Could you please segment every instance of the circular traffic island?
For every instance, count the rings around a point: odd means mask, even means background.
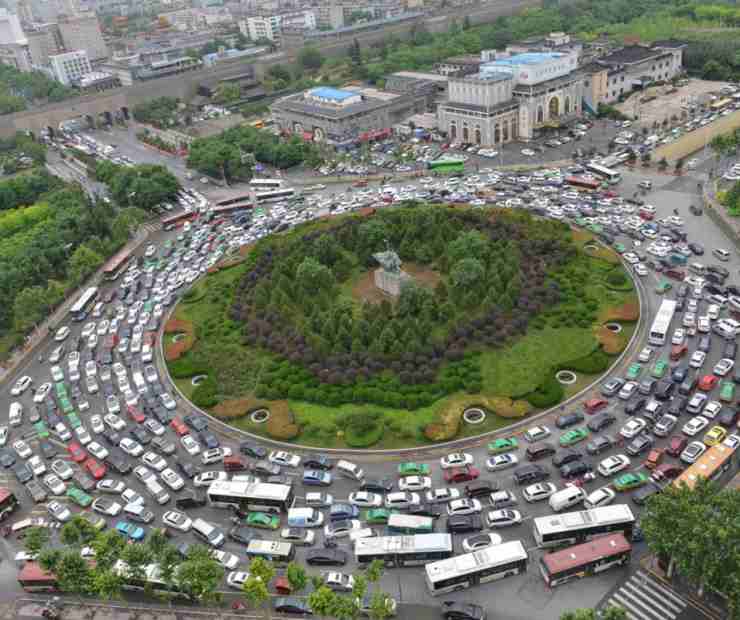
[[[176,306],[170,324],[192,326],[192,345],[186,351],[164,348],[169,373],[182,395],[211,414],[243,430],[285,441],[325,448],[405,448],[491,432],[533,412],[554,406],[571,394],[554,373],[567,369],[595,379],[608,368],[625,338],[603,350],[600,331],[609,321],[634,322],[639,316],[636,292],[610,286],[621,267],[618,255],[600,246],[597,257],[582,250],[593,242],[593,235],[519,211],[410,205],[307,223],[243,249],[240,258],[215,267],[199,284],[198,296]],[[199,374],[208,375],[207,385],[192,386],[187,379]]]

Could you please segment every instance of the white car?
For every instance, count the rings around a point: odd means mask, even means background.
[[[447,469],[472,465],[474,461],[473,456],[468,453],[452,453],[445,456],[440,459],[440,465],[442,469]]]
[[[60,459],[55,459],[50,466],[51,470],[62,480],[69,480],[74,474],[74,472],[70,465],[67,462]]]
[[[40,456],[34,455],[27,461],[27,465],[32,469],[34,475],[37,476],[43,475],[46,471],[46,466]]]
[[[697,328],[698,332],[703,333],[709,333],[711,329],[711,322],[708,316],[699,316],[697,323]]]
[[[0,426],[0,447],[4,447],[6,445],[9,435],[9,427],[7,426]]]
[[[115,375],[119,379],[123,377],[127,377],[127,372],[125,367],[119,362],[115,362],[112,368]]]
[[[124,437],[121,441],[119,445],[120,449],[131,456],[137,457],[141,455],[144,450],[142,446],[136,441],[128,437]]]
[[[527,502],[536,502],[546,500],[558,490],[553,483],[547,482],[542,482],[540,483],[536,483],[528,486],[523,489],[522,494],[524,498]]]
[[[87,451],[99,460],[103,460],[109,455],[109,451],[107,449],[97,442],[90,442],[86,447]]]
[[[722,404],[717,401],[709,401],[705,406],[701,414],[704,417],[708,419],[713,419],[721,412],[722,408]]]
[[[99,386],[95,378],[96,377],[86,377],[86,387],[89,394],[96,394],[99,390]]]
[[[589,494],[584,501],[584,508],[589,509],[607,505],[613,502],[616,497],[616,492],[608,487],[604,487],[597,489]]]
[[[85,371],[86,377],[95,377],[97,374],[97,363],[93,360],[89,360],[85,365]]]
[[[497,471],[516,466],[519,462],[516,454],[510,453],[506,453],[504,454],[500,454],[489,457],[486,461],[486,469],[489,471]]]
[[[94,511],[107,516],[117,516],[121,512],[122,508],[121,504],[118,503],[107,498],[102,497],[95,500],[92,505]]]
[[[698,350],[693,352],[689,361],[689,367],[697,369],[702,367],[705,361],[706,357],[706,352]]]
[[[176,403],[169,393],[164,392],[160,395],[160,399],[165,409],[170,410],[174,410],[176,407]]]
[[[217,561],[226,569],[232,570],[238,566],[239,562],[239,558],[234,554],[223,550],[214,549],[210,551],[212,556]]]
[[[81,425],[74,429],[75,434],[76,434],[79,441],[83,446],[86,446],[92,442],[92,438],[88,431],[87,431],[85,427]],[[79,408],[79,402],[78,405]]]
[[[133,490],[133,489],[127,488],[121,493],[122,500],[128,505],[145,505],[146,501],[143,496]]]
[[[680,456],[680,460],[688,464],[692,464],[707,450],[707,446],[700,441],[691,441],[682,452]]]
[[[112,430],[117,431],[121,431],[126,428],[126,423],[118,416],[113,413],[109,413],[104,416],[103,420]]]
[[[300,456],[284,451],[273,451],[269,453],[268,459],[271,463],[276,464],[281,466],[298,467],[301,460]]]
[[[60,382],[64,380],[64,375],[63,371],[59,365],[55,365],[51,367],[50,371],[52,379],[55,383]]]
[[[679,345],[683,344],[686,338],[686,333],[683,328],[679,328],[674,331],[671,342],[672,345]]]
[[[51,494],[57,496],[61,496],[66,494],[67,488],[63,481],[56,475],[52,473],[45,475],[43,481],[44,485],[48,488]]]
[[[602,460],[596,470],[603,476],[608,477],[629,467],[631,463],[630,459],[625,455],[619,454],[610,456]]]
[[[627,439],[631,439],[635,437],[645,429],[647,425],[646,421],[641,418],[637,417],[631,419],[624,425],[620,431],[621,436]]]
[[[32,450],[25,441],[21,440],[16,440],[12,446],[19,458],[24,459],[29,458],[32,454]]]
[[[52,387],[52,383],[47,382],[40,385],[37,389],[34,394],[33,401],[35,403],[43,403]]]
[[[305,504],[308,506],[322,508],[331,506],[334,502],[334,497],[330,494],[319,492],[307,492],[305,498]]]
[[[151,451],[145,452],[142,457],[142,462],[156,471],[161,472],[167,468],[167,463],[163,457]]]
[[[228,480],[228,473],[221,471],[208,471],[197,475],[193,480],[193,485],[197,487],[206,487],[216,481],[223,481]]]
[[[533,443],[540,441],[550,436],[551,432],[549,428],[545,426],[536,426],[529,429],[525,432],[524,437],[528,442]]]
[[[168,511],[163,514],[162,519],[165,525],[166,526],[182,532],[186,532],[190,530],[192,526],[192,520],[183,513],[176,511]]]
[[[90,417],[90,421],[91,427],[94,433],[99,434],[104,432],[105,428],[104,424],[103,419],[100,415],[97,414]]]
[[[166,469],[162,471],[160,475],[162,479],[167,486],[174,491],[181,490],[184,486],[184,481],[182,477],[170,468],[166,468]]]
[[[447,507],[448,515],[468,515],[480,513],[483,507],[478,499],[461,498],[450,502]]]
[[[67,326],[62,326],[56,332],[54,337],[55,341],[59,342],[65,340],[69,336],[70,332],[70,328]]]
[[[96,332],[96,322],[89,322],[82,327],[81,333],[81,337],[86,340],[90,335]]]
[[[149,245],[148,245],[145,251],[145,257],[151,257],[155,255],[157,250],[155,245],[151,244]]]
[[[29,388],[33,382],[32,378],[28,376],[23,376],[18,379],[11,389],[10,392],[12,396],[19,396],[25,392]]]
[[[55,500],[47,503],[47,510],[50,515],[57,520],[61,522],[65,522],[70,519],[72,515],[70,510],[63,504]]]
[[[648,362],[651,358],[653,353],[653,349],[649,347],[643,348],[638,356],[638,361],[642,363]]]
[[[618,393],[618,398],[622,400],[628,400],[637,392],[639,385],[636,381],[629,381],[624,384]]]
[[[640,277],[644,277],[648,275],[648,271],[647,267],[643,264],[642,263],[638,263],[633,266],[633,269],[636,275]]]
[[[231,571],[227,576],[227,585],[232,588],[241,591],[243,590],[244,583],[249,579],[249,573],[242,571]]]
[[[696,416],[691,419],[683,426],[682,431],[684,434],[691,437],[696,435],[709,425],[709,420],[702,416]]]
[[[400,479],[398,484],[400,491],[424,491],[432,488],[431,478],[424,476],[408,476]]]
[[[353,505],[366,508],[380,507],[383,503],[383,498],[380,494],[363,491],[357,491],[350,493],[348,498],[348,502]]]
[[[460,498],[460,491],[455,488],[445,487],[447,488],[439,488],[431,490],[426,493],[426,501],[431,504],[446,503],[456,499]]]
[[[181,444],[188,453],[192,456],[197,455],[201,450],[200,445],[194,440],[192,436],[188,434],[183,436],[180,440]]]
[[[726,437],[722,444],[735,451],[740,445],[740,435],[733,434]]]
[[[111,395],[106,398],[106,407],[109,414],[116,414],[120,412],[120,404],[118,399],[115,395]]]
[[[420,503],[420,498],[419,494],[410,492],[393,492],[385,496],[385,507],[390,509],[395,508],[406,508],[412,505],[416,505]]]
[[[149,365],[145,367],[144,372],[145,378],[148,383],[154,383],[158,381],[158,374],[154,366]]]
[[[722,377],[726,375],[731,371],[734,366],[734,360],[727,358],[723,358],[718,361],[713,370],[713,374]]]
[[[152,418],[148,418],[144,423],[145,428],[151,433],[156,436],[162,436],[165,432],[165,427],[156,420]]]
[[[486,525],[493,529],[503,527],[507,527],[519,524],[522,520],[522,516],[520,512],[516,510],[506,509],[489,511],[485,516]]]
[[[689,329],[695,327],[696,323],[696,317],[695,313],[691,312],[686,312],[683,318],[682,323],[683,327]]]

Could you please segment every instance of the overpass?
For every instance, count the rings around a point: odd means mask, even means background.
[[[0,137],[5,138],[12,136],[16,131],[29,130],[37,135],[48,127],[56,130],[62,121],[83,117],[97,123],[99,119],[109,122],[118,115],[128,119],[131,109],[139,103],[165,95],[187,100],[195,96],[199,84],[207,79],[234,77],[252,70],[256,79],[261,79],[271,66],[293,62],[300,48],[287,48],[281,52],[246,61],[242,59],[219,66],[188,71],[177,75],[136,83],[130,86],[88,95],[38,107],[13,114],[0,116]],[[401,37],[422,22],[429,32],[436,33],[445,32],[454,20],[461,21],[460,13],[443,13],[404,23],[328,38],[318,46],[325,56],[343,56],[356,38],[361,45],[372,45],[392,35]],[[465,14],[473,25],[489,23],[502,16],[515,14],[527,8],[542,7],[542,0],[491,0],[482,4],[467,6]]]

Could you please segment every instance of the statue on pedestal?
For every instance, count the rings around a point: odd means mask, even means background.
[[[405,282],[410,281],[410,276],[401,270],[401,261],[397,253],[391,249],[386,239],[386,250],[373,254],[373,258],[382,266],[374,271],[374,280],[377,287],[387,294],[395,297],[399,295]]]

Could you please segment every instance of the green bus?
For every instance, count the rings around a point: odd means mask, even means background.
[[[442,173],[464,173],[464,160],[459,158],[443,158],[428,162],[427,167],[430,171]]]

